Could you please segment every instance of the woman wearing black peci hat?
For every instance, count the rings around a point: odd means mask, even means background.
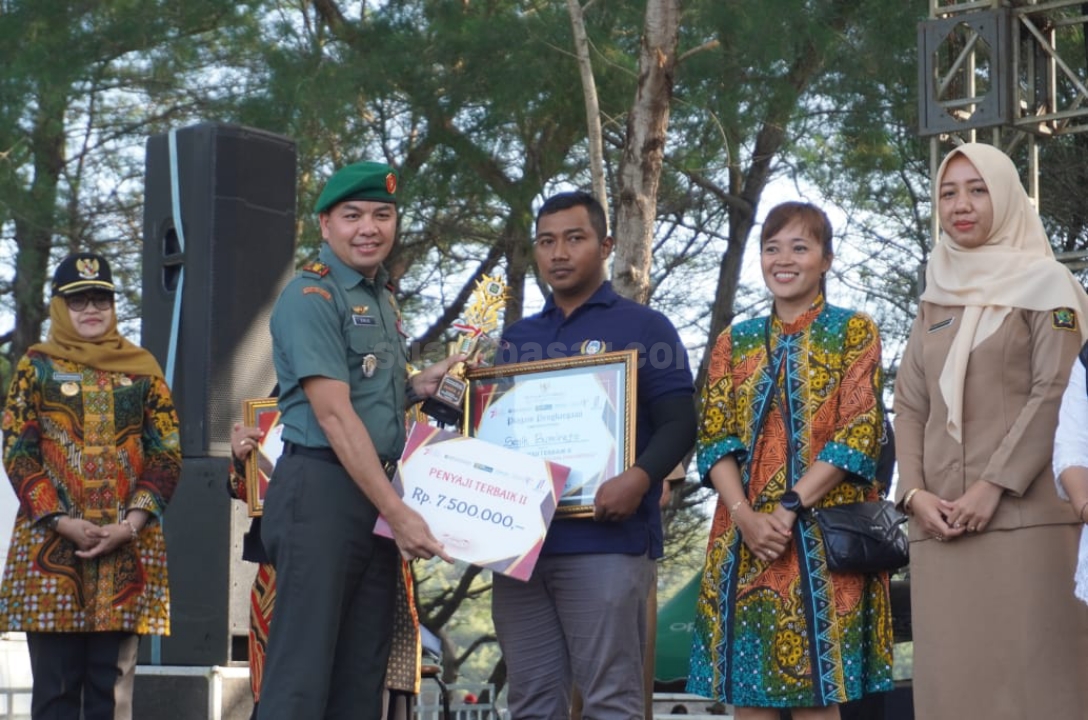
[[[132,718],[131,702],[139,634],[169,634],[169,599],[164,538],[159,520],[180,476],[181,458],[177,419],[169,389],[153,356],[119,335],[114,307],[114,287],[107,259],[93,253],[76,253],[62,260],[53,277],[49,339],[31,347],[16,367],[3,417],[4,465],[20,503],[0,593],[0,631],[26,631],[34,681],[32,718]]]

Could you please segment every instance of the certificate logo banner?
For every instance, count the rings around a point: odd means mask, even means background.
[[[421,514],[450,556],[522,580],[527,580],[531,575],[569,473],[568,467],[418,422],[411,430],[393,482],[406,503]],[[380,518],[375,528],[376,534],[393,537],[388,524]]]

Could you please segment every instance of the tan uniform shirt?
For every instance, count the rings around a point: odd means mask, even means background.
[[[1012,309],[998,330],[972,351],[967,368],[963,400],[962,444],[955,442],[946,429],[948,408],[937,384],[952,342],[961,324],[963,308],[922,303],[913,327],[895,383],[895,427],[898,470],[897,503],[915,486],[951,501],[959,497],[974,483],[982,479],[1003,487],[1006,491],[987,529],[992,530],[1078,522],[1073,509],[1056,494],[1051,467],[1051,456],[1058,411],[1072,362],[1082,344],[1076,318],[1069,310],[1043,311]],[[916,525],[911,531],[912,540],[922,538]]]

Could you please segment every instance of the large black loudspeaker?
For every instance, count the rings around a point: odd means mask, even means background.
[[[292,139],[240,126],[205,123],[176,131],[176,155],[172,164],[167,134],[153,136],[147,141],[144,231],[142,342],[165,367],[178,282],[184,268],[180,330],[172,389],[181,422],[182,447],[184,456],[229,455],[230,425],[240,417],[242,399],[266,396],[274,386],[268,320],[277,295],[294,271],[296,152]],[[175,221],[175,196],[185,241],[183,251]],[[177,188],[172,185],[176,165]]]
[[[180,321],[172,390],[181,423],[181,443],[184,457],[181,480],[164,517],[171,591],[171,637],[141,643],[141,662],[189,666],[213,666],[246,659],[245,635],[248,624],[248,591],[256,566],[241,561],[241,535],[248,525],[244,505],[229,499],[226,489],[231,424],[241,419],[243,399],[268,396],[275,384],[268,322],[272,306],[294,268],[296,150],[291,139],[236,125],[200,124],[176,131],[176,152],[171,153],[168,133],[147,140],[145,192],[142,341],[166,369],[173,312],[182,270]],[[184,248],[179,237],[177,221],[183,230]]]

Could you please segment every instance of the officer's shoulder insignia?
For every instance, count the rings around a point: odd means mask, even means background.
[[[1078,321],[1075,312],[1070,308],[1060,308],[1052,311],[1052,326],[1056,329],[1074,331],[1078,331]]]
[[[602,340],[585,340],[581,346],[581,353],[584,355],[596,355],[605,352],[607,346]]]
[[[304,286],[302,290],[303,295],[318,294],[327,301],[332,301],[332,297],[330,292],[324,288],[316,286]]]
[[[326,264],[320,261],[313,261],[302,267],[302,272],[310,273],[320,277],[326,276],[330,271],[330,267]]]

